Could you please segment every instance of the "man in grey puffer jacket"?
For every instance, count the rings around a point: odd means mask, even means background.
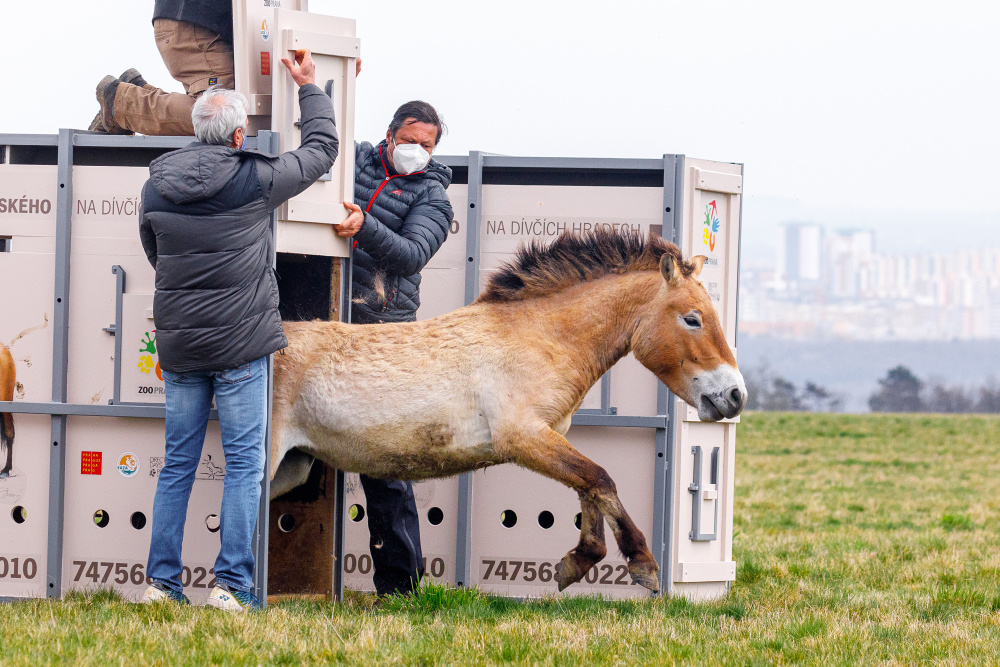
[[[445,190],[451,182],[451,169],[430,158],[442,135],[443,124],[432,106],[424,102],[413,101],[400,106],[393,116],[384,141],[375,146],[365,142],[356,145],[354,202],[343,203],[353,213],[336,228],[339,235],[354,238],[352,322],[364,324],[414,321],[419,303],[420,272],[445,240],[454,214]],[[383,480],[360,475],[367,503],[375,586],[379,594],[410,593],[424,573],[417,512],[411,483],[395,480]]]
[[[155,270],[154,318],[166,400],[165,461],[159,475],[154,505],[147,576],[153,580],[142,601],[172,600],[186,602],[181,583],[181,549],[187,506],[201,453],[213,395],[217,406],[226,464],[220,523],[221,549],[213,571],[218,582],[209,596],[209,605],[236,611],[260,606],[251,592],[254,563],[251,547],[264,471],[267,392],[266,356],[287,346],[278,309],[278,289],[271,265],[273,250],[269,215],[280,204],[303,191],[332,167],[339,145],[330,99],[315,84],[315,66],[308,51],[299,51],[295,63],[282,59],[299,87],[302,140],[300,148],[276,157],[241,150],[247,127],[247,101],[235,91],[211,88],[198,99],[191,114],[198,142],[159,157],[150,164],[150,178],[144,187],[139,232],[146,253]]]

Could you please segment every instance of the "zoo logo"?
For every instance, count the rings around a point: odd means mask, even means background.
[[[156,344],[155,329],[151,332],[145,332],[144,337],[140,342],[140,355],[138,365],[139,370],[143,373],[147,375],[155,371],[156,378],[163,381],[160,365],[154,357],[157,353]]]
[[[705,208],[705,214],[703,236],[703,242],[712,251],[714,251],[716,240],[716,235],[719,231],[721,222],[718,216],[716,201],[712,200]]]
[[[120,456],[116,467],[120,474],[126,478],[130,478],[136,475],[139,470],[139,463],[138,458],[134,453],[126,452]]]

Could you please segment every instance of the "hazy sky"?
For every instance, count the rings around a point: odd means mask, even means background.
[[[682,2],[480,2],[466,1],[414,2],[310,0],[311,11],[356,18],[365,66],[357,86],[357,137],[379,140],[395,107],[412,98],[422,98],[437,106],[451,129],[438,152],[455,155],[477,150],[513,155],[659,158],[664,152],[745,163],[747,194],[794,198],[806,205],[927,211],[1000,211],[995,185],[1000,181],[998,120],[1000,73],[996,31],[1000,23],[1000,3],[990,2]],[[102,76],[136,66],[152,82],[170,90],[181,90],[162,65],[152,39],[152,3],[134,0],[52,1],[5,3],[0,132],[53,133],[60,127],[85,128],[97,110],[93,88]]]

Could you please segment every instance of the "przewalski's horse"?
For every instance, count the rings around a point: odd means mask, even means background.
[[[304,482],[314,456],[334,467],[379,477],[412,480],[449,476],[501,463],[516,463],[576,489],[583,509],[579,544],[562,559],[557,577],[560,590],[579,580],[606,555],[603,524],[606,517],[634,581],[656,592],[658,567],[640,531],[623,508],[608,472],[579,453],[563,436],[587,392],[607,370],[630,351],[677,395],[698,408],[702,420],[711,421],[738,416],[746,403],[746,389],[705,288],[696,280],[706,258],[699,256],[684,262],[678,248],[658,238],[601,233],[579,237],[566,234],[547,247],[534,244],[521,250],[511,264],[494,273],[481,296],[472,305],[423,322],[369,326],[325,322],[285,323],[290,346],[275,358],[272,457],[272,498]]]
[[[9,476],[12,468],[14,433],[14,425],[13,414],[0,412],[0,478]],[[16,372],[14,360],[7,346],[0,342],[0,401],[12,401],[14,396],[16,377]]]

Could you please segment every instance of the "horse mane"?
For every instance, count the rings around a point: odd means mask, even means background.
[[[534,240],[520,248],[514,258],[492,274],[478,301],[485,302],[511,302],[547,296],[577,284],[598,279],[604,276],[642,270],[658,270],[661,257],[667,253],[676,259],[683,275],[687,276],[694,272],[694,267],[683,260],[680,249],[658,236],[644,236],[632,230],[615,232],[606,228],[584,234],[565,232],[549,245]]]

